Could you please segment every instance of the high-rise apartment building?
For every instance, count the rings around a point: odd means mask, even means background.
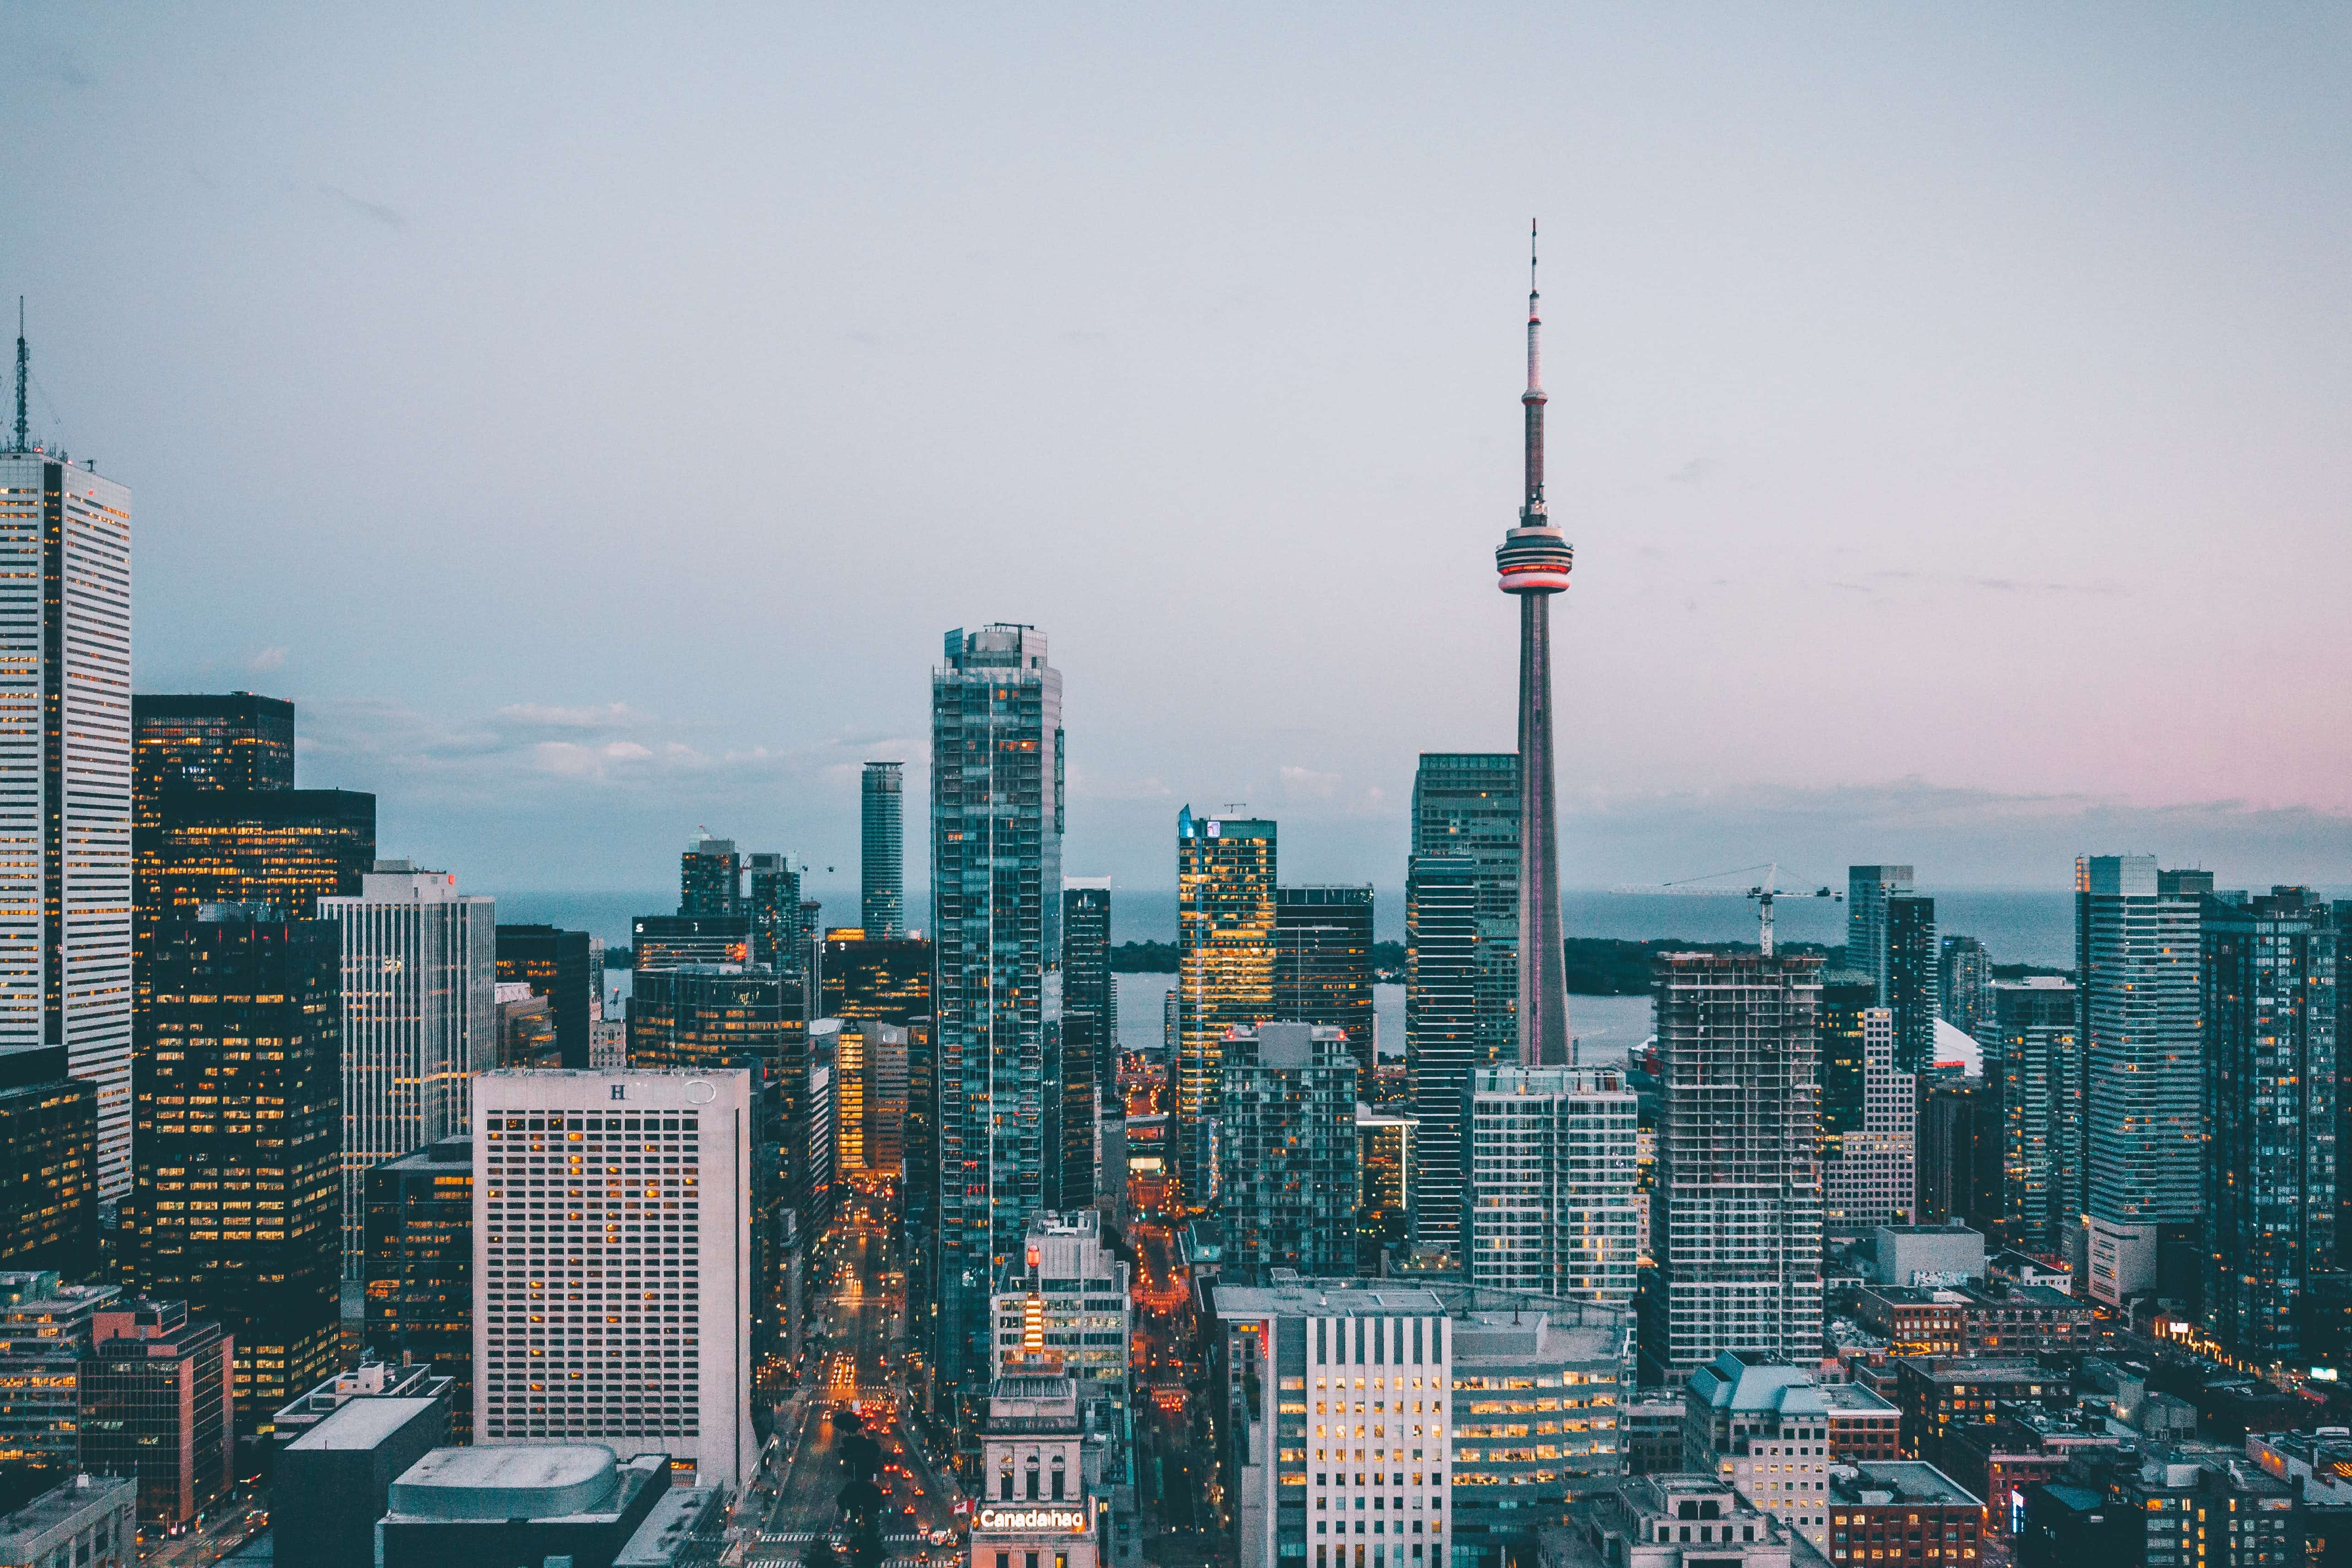
[[[742,858],[733,840],[710,837],[706,833],[690,841],[681,857],[679,916],[731,917],[743,914]]]
[[[797,974],[803,972],[806,939],[801,922],[801,872],[783,853],[754,852],[746,857],[746,911],[750,921],[748,961]]]
[[[1467,856],[1475,862],[1475,988],[1476,1066],[1507,1065],[1518,1060],[1520,773],[1517,753],[1423,752],[1417,764],[1412,806],[1412,858]]]
[[[219,1321],[234,1346],[234,1393],[240,1420],[248,1427],[333,1371],[340,1334],[342,1005],[341,931],[331,920],[286,920],[265,905],[211,905],[194,921],[165,921],[149,956],[149,1005],[142,1012],[135,1087],[134,1191],[125,1215],[124,1259],[134,1289],[155,1299],[184,1300],[201,1316]]]
[[[743,1487],[758,1463],[751,1422],[752,1226],[744,1203],[751,1187],[751,1075],[740,1069],[490,1073],[478,1079],[474,1102],[476,1444],[598,1442],[625,1453],[665,1452],[698,1483]]]
[[[1934,899],[1916,893],[1896,892],[1889,895],[1885,907],[1886,942],[1882,1005],[1893,1014],[1895,1070],[1917,1077],[1933,1068],[1936,1058],[1936,1024],[1941,1009],[1941,989],[1938,977],[1939,954]]]
[[[1378,1278],[1383,1252],[1392,1250],[1401,1257],[1410,1242],[1411,1198],[1417,1160],[1414,1141],[1417,1124],[1412,1116],[1378,1111],[1360,1102],[1355,1116],[1361,1187],[1357,1207],[1358,1260],[1355,1274]]]
[[[1842,1131],[1836,1151],[1822,1165],[1824,1223],[1831,1231],[1850,1235],[1883,1225],[1910,1223],[1916,1207],[1917,1083],[1915,1074],[1895,1068],[1895,1022],[1891,1008],[1871,1007],[1860,1014],[1864,1055],[1863,1114],[1860,1126]]]
[[[368,1170],[365,1180],[365,1342],[371,1352],[387,1362],[429,1364],[452,1381],[448,1393],[450,1439],[460,1444],[472,1441],[474,1412],[474,1143],[470,1134],[444,1139]]]
[[[1896,894],[1912,891],[1915,868],[1907,865],[1866,865],[1849,867],[1846,967],[1870,974],[1877,990],[1874,1005],[1887,1005],[1888,900]]]
[[[1472,1072],[1498,1064],[1481,1036],[1480,1013],[1485,956],[1479,938],[1481,908],[1488,894],[1478,858],[1469,854],[1415,854],[1409,865],[1407,887],[1407,1072],[1411,1107],[1416,1124],[1412,1194],[1412,1237],[1417,1246],[1454,1251],[1460,1245],[1462,1116]]]
[[[1116,985],[1110,967],[1111,932],[1110,878],[1064,878],[1062,958],[1063,1012],[1066,1048],[1092,1047],[1093,1076],[1106,1110],[1111,1110],[1117,1095],[1118,1056]]]
[[[1637,1098],[1621,1070],[1505,1067],[1475,1070],[1468,1088],[1463,1173],[1462,1249],[1465,1280],[1472,1285],[1630,1308],[1636,1295],[1640,1199],[1636,1163]]]
[[[501,924],[496,929],[498,981],[528,984],[532,995],[549,999],[560,1066],[582,1069],[588,1066],[589,1031],[603,983],[602,966],[592,963],[592,940],[587,932],[563,930],[546,924]]]
[[[1856,969],[1837,969],[1822,973],[1817,1033],[1817,1098],[1816,1150],[1824,1166],[1838,1158],[1845,1133],[1864,1131],[1867,1081],[1866,1015],[1879,1007],[1877,982],[1872,975]]]
[[[1284,1022],[1234,1028],[1223,1040],[1217,1141],[1222,1165],[1219,1205],[1226,1247],[1224,1278],[1245,1284],[1265,1284],[1276,1268],[1311,1275],[1345,1274],[1355,1267],[1356,1225],[1360,1182],[1355,1120],[1357,1069],[1344,1032],[1332,1026]]]
[[[292,702],[241,691],[223,694],[144,694],[132,697],[135,826],[143,828],[153,824],[155,803],[166,793],[293,789],[295,710]]]
[[[1978,938],[1961,935],[1947,935],[1942,938],[1937,974],[1941,992],[1940,1015],[1943,1020],[1974,1038],[1990,1005],[1990,987],[1993,980],[1990,957]]]
[[[364,878],[359,896],[319,899],[319,914],[341,925],[342,1040],[342,1278],[352,1284],[364,1280],[364,1173],[368,1168],[465,1130],[471,1079],[497,1063],[495,900],[459,893],[454,874],[421,870],[407,859],[381,860]]]
[[[1342,1028],[1359,1069],[1358,1099],[1374,1100],[1376,1025],[1373,993],[1374,889],[1369,886],[1305,886],[1276,889],[1273,1018]]]
[[[957,1427],[968,1443],[980,1426],[974,1399],[986,1396],[991,1348],[990,1293],[1043,1205],[1048,1027],[1060,1031],[1059,999],[1045,984],[1059,957],[1064,760],[1061,674],[1047,662],[1046,637],[1032,626],[994,625],[946,634],[944,659],[932,672],[931,921],[937,956],[934,1015],[940,1179],[935,1247],[935,1326],[930,1362],[942,1409],[954,1400]]]
[[[861,925],[870,937],[889,940],[904,936],[903,763],[877,761],[865,763],[861,784]]]
[[[824,940],[819,1016],[881,1021],[902,1026],[931,1013],[932,942],[921,937],[881,938],[856,928],[835,928]]]
[[[1999,1240],[2007,1247],[2043,1256],[2061,1253],[2081,1220],[2079,1190],[2084,1133],[2084,1082],[2077,1033],[2077,993],[2074,984],[2057,975],[1991,982],[1987,1009],[1977,1036],[1982,1056],[1989,1129],[1999,1167]]]
[[[1217,1171],[1212,1134],[1221,1094],[1221,1052],[1227,1033],[1273,1017],[1277,851],[1276,825],[1269,819],[1195,817],[1188,805],[1181,810],[1177,826],[1179,906],[1177,1000],[1178,1058],[1170,1078],[1173,1093],[1171,1144],[1186,1205],[1202,1211],[1214,1203]]]
[[[1804,954],[1724,954],[1664,953],[1657,959],[1655,1002],[1662,1098],[1652,1200],[1652,1245],[1657,1266],[1644,1284],[1641,1353],[1659,1382],[1691,1371],[1727,1351],[1763,1352],[1808,1361],[1819,1355],[1822,1331],[1822,1194],[1815,1152],[1817,1026],[1820,959]]]
[[[131,1189],[132,1012],[131,847],[131,501],[128,489],[58,455],[27,446],[20,421],[16,439],[0,458],[0,602],[9,609],[0,627],[0,711],[9,715],[0,760],[0,836],[9,850],[0,861],[0,1052],[63,1049],[68,1076],[91,1082],[99,1093],[96,1166],[101,1203],[121,1199]]]
[[[2274,887],[2265,895],[2226,894],[2204,902],[2200,932],[2204,1086],[2203,1306],[2207,1331],[2235,1356],[2262,1364],[2301,1358],[2301,1299],[2311,1274],[2337,1268],[2339,1048],[2336,989],[2338,937],[2326,906],[2304,887]]]
[[[2193,1287],[2193,1247],[2203,1188],[2202,1036],[2200,1014],[2200,903],[2211,889],[2210,873],[2159,870],[2153,857],[2083,857],[2076,866],[2076,966],[2087,1134],[2077,1212],[2087,1219],[2074,1258],[2095,1300],[2119,1306],[2132,1295],[2170,1285],[2184,1298]]]
[[[1931,1226],[1956,1221],[1981,1232],[1996,1225],[2001,1213],[1999,1147],[1990,1114],[1990,1099],[1981,1079],[1939,1068],[1916,1099],[1916,1204],[1914,1223]]]

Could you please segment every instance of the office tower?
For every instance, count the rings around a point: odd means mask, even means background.
[[[1612,1069],[1507,1067],[1475,1070],[1468,1088],[1464,1152],[1462,1242],[1465,1278],[1469,1284],[1630,1308],[1636,1295],[1637,1239],[1636,1098],[1622,1072]]]
[[[681,857],[681,890],[678,915],[688,917],[734,917],[742,914],[742,859],[733,840],[712,837],[704,833],[690,842]]]
[[[1981,1079],[1967,1078],[1947,1068],[1933,1079],[1916,1099],[1917,1203],[1915,1223],[1925,1226],[1958,1223],[1980,1231],[1996,1225],[2001,1213],[1999,1147],[1991,1117],[1991,1097]]]
[[[1818,1037],[1816,1152],[1824,1165],[1838,1158],[1844,1134],[1864,1131],[1865,1093],[1867,1081],[1865,1016],[1879,1006],[1877,983],[1872,976],[1854,968],[1826,971],[1822,975],[1817,1033]]]
[[[1131,1266],[1111,1250],[1098,1210],[1041,1213],[1034,1217],[1021,1255],[1000,1278],[992,1307],[1000,1321],[1019,1324],[1018,1332],[998,1334],[992,1376],[1057,1375],[1072,1379],[1082,1407],[1106,1409],[1114,1418],[1099,1425],[1118,1432],[1130,1400]]]
[[[388,1361],[432,1365],[452,1381],[447,1395],[451,1442],[473,1440],[474,1191],[474,1142],[468,1134],[441,1140],[367,1171],[365,1180],[365,1339],[370,1352]]]
[[[1276,889],[1273,1018],[1341,1027],[1359,1068],[1358,1099],[1369,1101],[1375,1098],[1375,1018],[1373,994],[1374,889],[1369,886],[1313,886]]]
[[[2204,1143],[2199,970],[2200,897],[2212,889],[2208,873],[2159,870],[2153,857],[2082,857],[2076,863],[2077,1037],[2081,1043],[2086,1142],[2074,1201],[2086,1223],[2076,1248],[2077,1279],[2088,1279],[2093,1298],[2112,1307],[2162,1285],[2185,1297],[2196,1282],[2187,1268],[2160,1279],[2167,1252],[2192,1237],[2201,1205]]]
[[[1177,827],[1179,900],[1177,998],[1178,1059],[1172,1068],[1171,1142],[1185,1205],[1197,1211],[1213,1205],[1217,1170],[1210,1124],[1219,1102],[1222,1042],[1229,1031],[1272,1018],[1277,846],[1276,823],[1261,818],[1195,818],[1187,805],[1180,811]]]
[[[1110,965],[1111,936],[1111,895],[1110,878],[1064,878],[1062,963],[1065,1045],[1092,1045],[1095,1081],[1100,1090],[1106,1114],[1114,1108],[1118,1077],[1119,1050],[1117,1022],[1117,990]]]
[[[1412,922],[1411,863],[1425,857],[1466,856],[1473,861],[1475,898],[1474,939],[1476,1066],[1516,1064],[1520,1055],[1518,1028],[1521,808],[1519,762],[1516,753],[1423,752],[1419,759],[1413,785],[1412,838],[1408,877],[1408,926]]]
[[[751,1184],[750,1142],[741,1132],[753,1115],[751,1075],[740,1069],[489,1073],[478,1081],[474,1110],[476,1444],[597,1442],[626,1454],[662,1450],[699,1483],[739,1488],[749,1482],[758,1457],[751,1422],[751,1223],[743,1203]],[[566,1196],[580,1172],[596,1166],[604,1177],[579,1197]],[[577,1295],[584,1311],[553,1311]]]
[[[1949,934],[1942,938],[1938,966],[1941,1019],[1974,1038],[1990,1005],[1989,989],[1993,981],[1990,957],[1977,938]]]
[[[604,979],[599,947],[585,931],[566,931],[546,924],[500,924],[497,929],[497,978],[503,983],[525,983],[533,995],[549,998],[560,1065],[579,1069],[588,1065],[589,1026],[598,1011]]]
[[[747,913],[750,917],[748,961],[798,974],[803,967],[801,886],[801,873],[784,854],[755,851],[746,857]]]
[[[1496,552],[1499,588],[1518,600],[1521,619],[1517,748],[1520,765],[1518,909],[1519,976],[1517,1001],[1520,1065],[1566,1066],[1570,1045],[1556,827],[1549,627],[1550,597],[1568,589],[1574,552],[1548,515],[1544,487],[1544,410],[1546,400],[1540,380],[1538,293],[1535,291],[1532,234],[1528,330],[1528,384],[1524,394],[1524,497],[1517,524]]]
[[[1886,943],[1882,1003],[1893,1015],[1895,1071],[1924,1076],[1935,1064],[1936,1024],[1940,1009],[1935,903],[1930,896],[1897,892],[1887,897],[1885,909]]]
[[[1089,1029],[1083,1026],[1074,1039],[1059,1014],[1059,972],[1046,973],[1048,1023],[1045,1030],[1045,1068],[1041,1096],[1045,1120],[1041,1133],[1041,1205],[1052,1210],[1071,1210],[1089,1206],[1096,1197],[1096,1089],[1094,1074],[1096,1046]]]
[[[632,969],[636,973],[684,964],[743,964],[748,962],[752,940],[751,922],[742,914],[718,916],[642,916],[632,920]]]
[[[551,998],[534,995],[527,983],[499,981],[494,987],[496,1047],[494,1065],[500,1068],[541,1068],[562,1067]]]
[[[1276,1268],[1311,1275],[1342,1275],[1353,1269],[1357,1255],[1356,1221],[1360,1183],[1355,1121],[1357,1070],[1344,1032],[1333,1027],[1285,1022],[1234,1028],[1224,1038],[1218,1109],[1222,1164],[1220,1205],[1227,1250],[1223,1277],[1245,1284],[1265,1284]]]
[[[1864,1061],[1863,1112],[1860,1125],[1841,1131],[1836,1150],[1822,1164],[1824,1222],[1831,1231],[1849,1235],[1881,1225],[1910,1223],[1916,1196],[1916,1142],[1918,1091],[1916,1075],[1895,1068],[1895,1024],[1892,1009],[1873,1006],[1860,1013]]]
[[[823,906],[820,900],[803,899],[799,905],[796,931],[797,963],[813,996],[819,994],[822,977],[822,934],[825,930],[822,917]]]
[[[805,1147],[810,1045],[798,980],[758,967],[688,965],[648,972],[636,977],[630,1008],[628,1063],[633,1070],[744,1071],[749,1118],[744,1131],[751,1175],[751,1370],[762,1391],[777,1388],[785,1374],[788,1256],[803,1240],[813,1242],[821,1227],[803,1228],[801,1209],[813,1178],[799,1154]]]
[[[904,935],[903,763],[897,762],[867,762],[863,769],[861,787],[861,925],[872,937],[892,939]]]
[[[421,870],[405,858],[377,861],[356,897],[320,898],[319,916],[340,924],[342,978],[342,1278],[354,1284],[363,1279],[364,1173],[369,1167],[465,1131],[471,1077],[496,1065],[494,900],[459,894],[454,874]]]
[[[67,1076],[93,1083],[99,1097],[96,1169],[101,1204],[121,1199],[130,1190],[132,1012],[131,656],[131,497],[128,489],[57,454],[28,447],[21,416],[13,444],[0,454],[0,566],[14,609],[0,630],[0,703],[12,714],[0,776],[0,826],[9,840],[0,881],[0,1053],[63,1049]]]
[[[863,1026],[833,1026],[839,1021],[826,1020],[819,1026],[831,1046],[835,1110],[833,1143],[835,1169],[845,1180],[866,1173],[866,1149],[869,1112],[873,1108],[875,1074],[867,1033]]]
[[[937,958],[934,1011],[941,1199],[937,1222],[937,1336],[930,1359],[940,1401],[967,1441],[977,1430],[977,1399],[985,1396],[992,1336],[988,1294],[1042,1205],[1046,1033],[1045,975],[1059,953],[1064,755],[1061,673],[1047,663],[1046,638],[1034,627],[1001,624],[946,634],[943,662],[932,670],[931,923]]]
[[[921,937],[877,938],[856,928],[836,928],[824,937],[820,1016],[881,1021],[903,1026],[913,1019],[931,1014],[932,942]]]
[[[1473,1070],[1497,1064],[1482,1035],[1480,1004],[1485,978],[1480,911],[1489,890],[1477,857],[1466,854],[1416,854],[1409,863],[1407,889],[1407,1070],[1411,1108],[1417,1125],[1411,1198],[1412,1240],[1416,1246],[1456,1252],[1460,1243],[1462,1118]]]
[[[85,1278],[96,1270],[100,1255],[97,1173],[98,1086],[87,1080],[66,1078],[63,1052],[49,1049],[0,1053],[0,1266],[16,1270],[55,1270],[69,1278]]]
[[[265,905],[212,905],[195,921],[165,921],[149,957],[150,1004],[142,1016],[135,1088],[134,1189],[122,1239],[130,1281],[144,1296],[189,1302],[191,1310],[219,1321],[235,1346],[234,1397],[246,1429],[331,1372],[339,1347],[342,1240],[340,1222],[341,980],[341,932],[331,920],[285,920]]]
[[[53,1268],[0,1273],[0,1386],[8,1392],[0,1408],[0,1473],[14,1478],[71,1478],[79,1467],[79,1373],[92,1344],[95,1313],[110,1307],[121,1295],[119,1286],[67,1284]]]
[[[1869,865],[1849,867],[1848,924],[1845,966],[1870,974],[1877,990],[1875,1005],[1887,1005],[1887,902],[1892,896],[1912,890],[1914,868],[1906,865]]]
[[[91,1316],[92,1347],[80,1363],[78,1419],[81,1436],[79,1463],[89,1472],[132,1477],[139,1484],[138,1510],[144,1525],[184,1525],[226,1493],[232,1484],[236,1426],[233,1401],[232,1347],[217,1321],[190,1319],[184,1301],[142,1300],[111,1301]]]
[[[2069,1195],[2077,1190],[2083,1147],[2083,1081],[2077,1029],[2077,993],[2074,984],[2059,976],[2028,976],[2018,981],[1992,981],[1979,1034],[1987,1100],[1985,1115],[1999,1172],[1997,1237],[2008,1247],[2046,1256],[2063,1253],[2080,1215],[2079,1203]]]
[[[2203,1153],[2204,1313],[2207,1330],[2233,1356],[2257,1363],[2301,1360],[2300,1300],[2310,1275],[2337,1268],[2339,1057],[2335,992],[2338,935],[2325,906],[2304,887],[2275,887],[2266,895],[2227,894],[2204,903],[2201,922],[2201,1012],[2204,1033],[2204,1121],[2210,1145]]]
[[[1822,1344],[1822,1180],[1814,1151],[1816,1040],[1821,960],[1811,955],[1663,953],[1656,962],[1655,1013],[1662,1091],[1651,1230],[1657,1267],[1643,1287],[1642,1354],[1658,1381],[1686,1373],[1728,1350],[1815,1359]]]
[[[283,791],[294,788],[294,708],[292,702],[240,691],[215,695],[133,695],[132,703],[134,820],[137,829],[153,825],[155,804],[163,795],[178,791]]]
[[[314,918],[320,897],[356,895],[376,856],[376,804],[374,795],[358,791],[271,789],[248,791],[177,789],[154,797],[153,820],[139,826],[136,862],[137,920],[142,944],[163,920],[192,920],[202,904],[264,902],[291,920]]]
[[[1415,1174],[1414,1121],[1411,1116],[1379,1112],[1360,1102],[1355,1113],[1361,1185],[1358,1206],[1358,1258],[1355,1273],[1369,1277],[1380,1276],[1382,1253],[1392,1250],[1401,1256],[1410,1241],[1410,1197]]]

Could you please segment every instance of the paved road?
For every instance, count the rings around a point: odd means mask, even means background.
[[[166,1538],[159,1528],[147,1525],[141,1530],[140,1559],[149,1568],[205,1568],[241,1543],[248,1531],[248,1520],[267,1514],[267,1493],[262,1493],[209,1510],[206,1526],[176,1538]]]

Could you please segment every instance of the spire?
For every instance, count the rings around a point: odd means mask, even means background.
[[[1530,283],[1528,331],[1528,381],[1522,400],[1525,412],[1525,495],[1522,516],[1525,525],[1534,525],[1547,511],[1544,497],[1544,440],[1543,410],[1547,400],[1541,383],[1539,292],[1537,288],[1537,224],[1530,219]]]
[[[26,338],[25,334],[24,297],[19,295],[19,332],[16,342],[16,404],[12,451],[21,453],[29,450],[28,429],[28,398],[29,356]]]

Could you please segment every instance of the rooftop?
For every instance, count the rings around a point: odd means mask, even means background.
[[[1832,1465],[1829,1473],[1832,1494],[1846,1503],[1904,1505],[1944,1505],[1981,1508],[1983,1502],[1932,1465],[1922,1461],[1864,1461],[1851,1465]]]
[[[720,1505],[722,1490],[715,1487],[674,1488],[658,1499],[650,1513],[614,1561],[614,1568],[667,1568],[677,1560],[680,1547],[697,1532]]]
[[[71,1521],[93,1508],[131,1507],[134,1503],[138,1482],[131,1478],[80,1475],[46,1492],[0,1520],[0,1547],[13,1547]],[[26,1558],[12,1550],[7,1554],[7,1561],[22,1561]]]
[[[1693,1399],[1708,1407],[1735,1414],[1774,1413],[1783,1417],[1794,1415],[1826,1415],[1828,1408],[1811,1370],[1778,1358],[1748,1352],[1726,1352],[1691,1374],[1686,1385]]]
[[[1273,1283],[1265,1287],[1236,1287],[1220,1283],[1215,1289],[1215,1307],[1219,1318],[1339,1316],[1443,1316],[1446,1310],[1437,1294],[1427,1287],[1343,1279],[1282,1278],[1288,1270],[1276,1270]]]
[[[472,1447],[442,1447],[432,1450],[390,1486],[387,1515],[433,1521],[546,1519],[614,1513],[631,1492],[619,1487],[620,1470],[614,1450],[598,1444],[508,1444]],[[643,1456],[631,1463],[634,1470],[657,1456]]]
[[[1453,1336],[1456,1368],[1494,1362],[1549,1364],[1624,1361],[1630,1352],[1631,1310],[1615,1321],[1557,1321],[1549,1311],[1482,1310],[1467,1316],[1455,1316]]]
[[[288,1447],[289,1451],[370,1450],[394,1435],[420,1414],[443,1403],[434,1397],[400,1397],[362,1396],[352,1398]]]

